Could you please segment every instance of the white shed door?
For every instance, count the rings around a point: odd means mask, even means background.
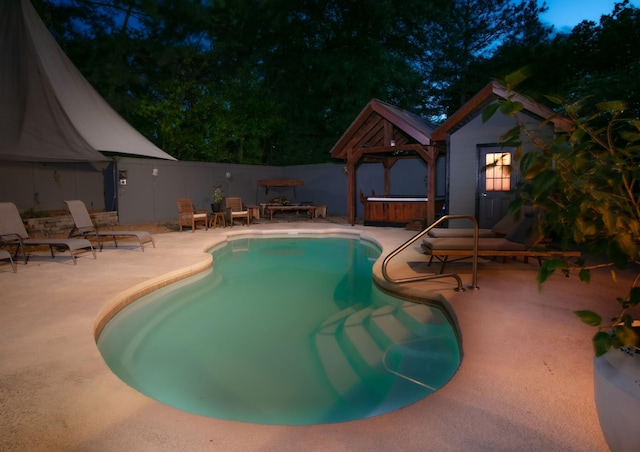
[[[510,191],[515,185],[515,172],[512,172],[512,166],[514,149],[498,147],[479,147],[479,176],[478,181],[479,185],[477,193],[479,194],[478,209],[478,220],[480,228],[491,228],[508,213],[509,204],[514,198]]]

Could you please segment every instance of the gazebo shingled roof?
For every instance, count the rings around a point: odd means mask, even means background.
[[[421,158],[426,162],[428,169],[427,181],[428,179],[427,198],[429,199],[427,220],[430,224],[435,218],[435,161],[439,153],[432,144],[431,135],[435,127],[415,114],[398,108],[377,99],[372,99],[358,115],[331,150],[331,158],[347,160],[348,190],[348,213],[350,224],[355,224],[356,199],[355,180],[355,168],[359,162],[378,162],[384,165],[384,185],[385,195],[390,195],[390,169],[399,159],[414,158]]]

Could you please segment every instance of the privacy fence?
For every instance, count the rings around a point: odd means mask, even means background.
[[[327,214],[344,216],[347,212],[347,180],[342,163],[287,166],[283,167],[173,161],[119,157],[107,164],[64,163],[0,162],[0,201],[13,201],[21,213],[32,210],[37,212],[59,210],[66,210],[64,200],[81,199],[91,211],[117,211],[120,224],[130,224],[174,220],[177,215],[176,199],[189,197],[196,208],[210,208],[212,194],[215,187],[222,187],[227,196],[240,196],[245,204],[258,205],[275,197],[285,197],[292,201],[327,205]],[[391,194],[404,195],[426,195],[426,167],[415,160],[398,161],[391,171]],[[356,181],[358,189],[367,194],[384,192],[384,171],[380,164],[362,164],[357,168]],[[304,185],[296,187],[261,187],[258,182],[265,179],[301,179]],[[359,202],[357,216],[362,216],[362,207]]]

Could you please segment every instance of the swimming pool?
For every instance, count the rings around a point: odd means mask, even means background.
[[[341,422],[373,416],[395,410],[422,399],[445,384],[459,367],[460,354],[456,335],[446,315],[437,308],[392,297],[378,290],[372,281],[371,268],[381,251],[368,241],[342,237],[263,237],[232,239],[224,246],[213,250],[214,265],[210,271],[156,291],[127,306],[106,324],[98,339],[98,346],[109,367],[126,383],[152,398],[185,411],[211,417],[255,423],[296,425]]]

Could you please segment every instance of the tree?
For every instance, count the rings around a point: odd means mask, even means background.
[[[593,103],[611,100],[624,101],[629,109],[640,115],[640,81],[637,76],[640,64],[640,9],[633,7],[626,1],[616,4],[612,13],[601,17],[598,24],[590,21],[585,21],[576,26],[566,40],[567,67],[570,75],[565,84],[570,99],[580,99],[588,95]]]
[[[236,1],[156,0],[44,0],[36,4],[60,43],[88,80],[126,120],[166,151],[180,159],[277,164],[328,162],[330,149],[370,98],[376,98],[415,112],[428,119],[442,119],[483,86],[495,72],[487,62],[502,42],[508,42],[514,55],[521,48],[534,48],[536,39],[545,33],[538,20],[536,0],[524,0],[516,4],[508,0],[336,0],[321,2],[313,0],[250,0]]]
[[[421,105],[420,88],[423,75],[412,62],[422,50],[420,46],[426,43],[425,26],[441,10],[442,0],[407,0],[402,2],[387,0],[337,0],[325,2],[291,0],[269,1],[269,9],[260,11],[265,20],[258,33],[262,39],[261,50],[264,79],[281,105],[286,126],[278,136],[279,162],[306,163],[328,161],[329,150],[370,98],[378,98],[407,108]]]
[[[580,100],[594,105],[600,102],[614,99],[624,101],[627,106],[627,114],[640,115],[640,83],[635,75],[640,67],[640,51],[637,44],[640,40],[640,10],[631,6],[627,1],[614,5],[612,14],[602,16],[598,23],[591,21],[582,21],[568,34],[558,34],[552,39],[534,39],[528,42],[505,42],[483,68],[478,69],[478,73],[491,74],[493,78],[501,78],[506,74],[522,68],[529,76],[518,88],[520,92],[526,92],[552,107],[557,107],[544,98],[542,94],[565,97],[569,100]]]
[[[538,14],[546,10],[546,3],[538,8],[536,0],[524,0],[518,3],[507,0],[456,0],[449,3],[448,9],[430,29],[430,43],[440,43],[430,48],[425,57],[424,67],[430,75],[425,79],[425,98],[437,99],[430,109],[429,115],[436,118],[442,118],[455,111],[489,81],[486,71],[490,69],[490,65],[486,64],[502,43],[524,47],[534,45],[549,32],[539,23]]]

